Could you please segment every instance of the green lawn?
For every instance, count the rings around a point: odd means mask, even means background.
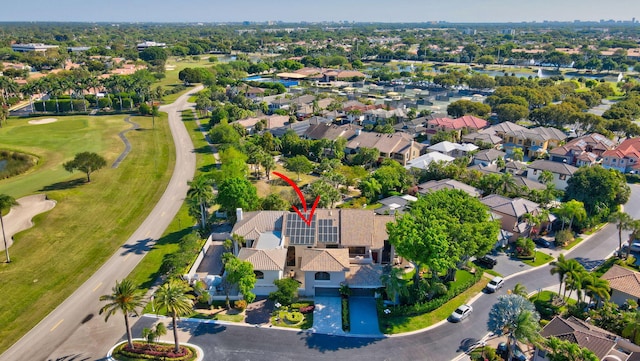
[[[538,251],[536,251],[535,258],[531,260],[522,260],[522,262],[528,265],[535,267],[540,266],[547,263],[552,261],[554,258],[551,256],[542,252]]]
[[[583,238],[581,237],[577,237],[574,239],[575,240],[571,242],[562,248],[566,249],[564,250],[569,250],[576,246],[577,245],[581,242],[582,242]]]
[[[447,319],[456,308],[467,302],[474,296],[480,292],[485,287],[489,280],[487,277],[482,277],[479,282],[446,303],[442,306],[431,312],[414,316],[403,316],[384,318],[379,318],[380,325],[379,326],[381,331],[386,334],[395,334],[413,331],[425,328]],[[461,277],[464,273],[458,272]],[[456,280],[461,282],[461,279]]]
[[[202,57],[198,62],[189,57],[185,58],[170,57],[166,62],[166,66],[169,70],[165,70],[165,77],[154,84],[153,87],[162,86],[166,91],[177,85],[183,84],[178,77],[179,72],[186,68],[209,67],[215,64],[210,62],[209,62],[207,57]],[[163,101],[166,103],[170,103],[176,100],[181,95],[193,88],[189,86],[187,90],[174,94],[168,94],[163,97]]]
[[[163,235],[132,272],[128,277],[142,288],[146,289],[150,288],[157,279],[161,276],[160,267],[165,256],[178,250],[178,244],[181,238],[190,233],[195,220],[188,213],[188,206],[184,203],[178,213]],[[184,123],[194,144],[194,149],[196,149],[196,175],[202,173],[210,171],[215,163],[215,160],[206,141],[202,135],[198,130],[192,111],[188,110],[182,112]]]
[[[109,167],[125,146],[115,134],[131,126],[121,121],[125,116],[86,116],[60,117],[59,122],[42,125],[30,125],[23,119],[10,121],[9,125],[0,129],[0,147],[24,151],[41,156],[41,162],[37,168],[27,174],[0,182],[0,193],[8,193],[17,197],[46,188],[48,197],[57,201],[55,209],[34,218],[36,226],[17,235],[15,244],[10,248],[12,264],[0,263],[0,325],[0,352],[4,351],[72,293],[112,255],[143,221],[161,196],[169,181],[175,160],[171,136],[165,114],[156,123],[156,129],[151,131],[151,118],[133,117],[143,130],[126,133],[134,148],[119,168],[113,169]],[[63,170],[61,164],[80,151],[95,151],[104,156],[109,166],[95,173],[90,184],[83,183],[84,173],[69,174]],[[97,312],[97,310],[84,310],[83,312]]]

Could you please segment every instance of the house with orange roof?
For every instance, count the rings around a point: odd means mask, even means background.
[[[602,155],[603,159],[602,164],[603,167],[609,169],[616,169],[624,173],[628,173],[632,171],[636,172],[636,171],[640,170],[640,166],[639,162],[640,158],[640,138],[631,138],[625,140],[614,149],[605,151]]]
[[[595,164],[601,157],[605,151],[613,149],[616,143],[612,140],[599,133],[592,133],[574,139],[561,146],[554,148],[549,152],[551,161],[567,163],[571,165],[575,165],[579,167],[585,165],[589,166]]]
[[[437,131],[447,131],[445,132],[453,131],[457,132],[456,140],[461,138],[463,129],[470,133],[486,128],[489,124],[486,120],[470,115],[466,115],[455,119],[452,119],[447,117],[435,118],[428,120],[426,128],[427,138],[430,140],[433,135],[437,133]]]

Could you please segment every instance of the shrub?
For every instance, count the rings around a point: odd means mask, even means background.
[[[247,305],[247,301],[245,300],[238,300],[234,302],[234,308],[235,308],[242,312],[243,311],[246,309]]]
[[[305,306],[300,308],[299,311],[304,314],[311,313],[314,311],[315,307],[314,305],[308,305],[310,306]]]
[[[114,355],[121,355],[133,359],[147,359],[151,360],[162,359],[166,359],[172,361],[184,361],[194,359],[195,350],[185,346],[180,346],[180,351],[177,353],[174,352],[174,346],[171,344],[162,344],[154,343],[150,344],[134,341],[135,349],[129,349],[126,343],[116,349]]]
[[[297,297],[297,293],[299,285],[298,281],[292,278],[285,278],[283,279],[275,280],[274,283],[279,290],[273,292],[269,294],[269,298],[283,305],[290,305]]]
[[[533,256],[533,253],[535,249],[535,244],[531,239],[527,238],[519,238],[516,242],[515,247],[517,256],[522,258],[523,257],[529,257]]]
[[[566,230],[561,230],[556,233],[556,237],[555,241],[557,245],[563,247],[569,244],[574,241],[574,237],[572,232],[568,229],[564,229]]]
[[[293,312],[289,312],[285,313],[284,317],[285,321],[291,324],[296,324],[300,323],[304,319],[304,315],[300,312],[294,311]]]
[[[349,302],[348,298],[342,298],[342,328],[343,330],[348,332],[350,329],[349,307]]]

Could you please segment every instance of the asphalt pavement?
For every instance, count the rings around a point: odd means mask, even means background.
[[[169,225],[182,204],[188,188],[187,182],[192,179],[195,172],[195,155],[190,137],[181,119],[179,112],[189,106],[187,100],[190,94],[199,90],[201,86],[180,97],[174,103],[160,107],[160,111],[167,112],[176,150],[176,161],[172,177],[163,195],[147,218],[115,254],[91,277],[60,305],[10,348],[0,356],[0,361],[37,360],[83,360],[102,359],[113,344],[123,335],[124,321],[121,315],[116,315],[107,322],[97,313],[102,305],[98,296],[110,293],[115,281],[127,277]]]

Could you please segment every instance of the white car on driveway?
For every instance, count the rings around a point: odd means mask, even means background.
[[[486,289],[489,293],[493,293],[502,288],[504,284],[504,280],[502,277],[496,276],[487,284]]]

